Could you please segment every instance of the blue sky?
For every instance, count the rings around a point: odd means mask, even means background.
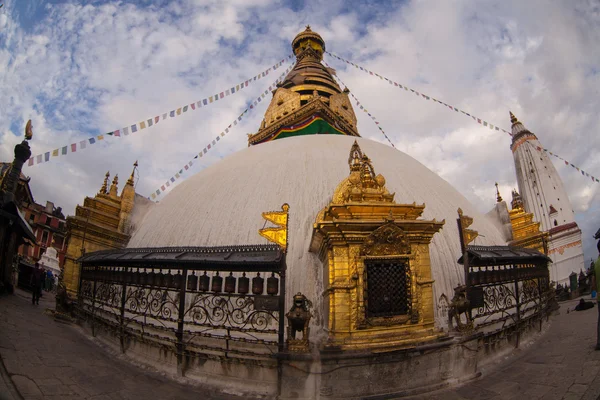
[[[528,128],[537,134],[543,145],[598,177],[600,173],[599,131],[600,52],[595,51],[600,40],[600,6],[593,0],[551,3],[543,0],[519,1],[387,1],[383,2],[235,0],[129,1],[6,1],[0,12],[0,159],[8,160],[28,118],[33,119],[35,155],[163,113],[221,91],[260,72],[290,53],[290,40],[308,23],[325,38],[329,50],[509,130],[508,110],[512,110]],[[447,180],[484,212],[494,206],[494,182],[498,181],[505,200],[516,183],[509,136],[487,130],[466,117],[449,112],[438,105],[404,94],[331,58],[325,58],[356,96],[379,120],[396,147],[414,157]],[[84,196],[96,194],[106,170],[127,177],[136,158],[141,165],[137,192],[148,195],[160,186],[230,123],[269,83],[260,81],[221,102],[165,122],[134,136],[108,139],[86,150],[26,169],[37,202],[53,201],[71,213]],[[556,166],[567,188],[583,234],[586,260],[597,256],[591,236],[600,226],[598,185],[557,161]],[[246,146],[246,133],[256,132],[267,104],[263,103],[190,170],[190,174]],[[360,135],[385,142],[371,120],[358,111]]]

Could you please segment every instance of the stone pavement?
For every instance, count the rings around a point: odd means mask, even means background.
[[[110,352],[82,333],[77,326],[55,321],[45,310],[54,306],[50,295],[45,295],[38,306],[31,305],[28,293],[19,290],[16,295],[0,297],[0,399],[147,399],[232,399],[225,396],[208,394],[205,389],[171,380],[160,374],[130,364],[119,355]],[[514,355],[484,373],[482,377],[459,387],[410,398],[455,400],[468,399],[600,399],[600,352],[594,351],[597,309],[566,313],[567,309],[573,309],[577,301],[562,302],[559,315],[552,317],[552,325],[535,344],[514,351]]]
[[[77,326],[56,321],[45,310],[54,308],[54,296],[45,292],[39,306],[32,306],[29,293],[18,290],[15,295],[0,297],[0,358],[13,385],[24,399],[92,399],[96,400],[117,399],[232,399],[226,396],[208,395],[205,389],[175,382],[157,373],[140,368],[129,363],[117,355],[111,354],[92,339],[88,338]],[[0,399],[19,399],[19,395],[11,392],[0,375]]]
[[[598,313],[597,307],[585,311],[577,312],[573,311],[579,299],[562,302],[558,315],[552,316],[550,328],[535,342],[521,349],[516,349],[510,358],[495,366],[489,371],[483,371],[483,376],[460,387],[419,396],[410,399],[452,400],[498,399],[563,399],[567,400],[586,399],[600,399],[600,351],[594,351]]]

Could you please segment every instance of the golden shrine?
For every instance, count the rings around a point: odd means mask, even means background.
[[[77,260],[86,253],[104,250],[125,248],[130,238],[129,220],[134,207],[135,194],[134,183],[135,171],[137,167],[137,162],[120,195],[118,193],[118,175],[115,176],[110,187],[109,182],[110,175],[107,171],[102,186],[95,197],[85,197],[83,206],[77,205],[75,215],[67,217],[68,244],[65,259],[63,275],[63,282],[70,298],[76,298],[79,286],[80,266]]]
[[[521,197],[517,191],[513,189],[512,194],[511,209],[509,213],[513,234],[513,240],[508,243],[512,246],[535,249],[546,255],[548,251],[547,246],[548,232],[540,232],[540,222],[533,222],[534,214],[525,212]]]
[[[397,204],[385,186],[385,177],[376,174],[370,159],[365,155],[355,140],[349,155],[350,175],[339,184],[329,205],[320,211],[314,225],[310,251],[318,253],[323,265],[325,289],[325,307],[328,311],[327,324],[328,339],[325,347],[333,347],[343,350],[400,347],[439,338],[441,334],[434,329],[434,307],[429,247],[433,235],[441,229],[445,221],[419,219],[425,208],[424,204]]]

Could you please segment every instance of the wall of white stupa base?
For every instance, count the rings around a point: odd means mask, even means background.
[[[569,275],[574,272],[578,275],[581,270],[585,270],[582,242],[581,239],[581,232],[577,227],[566,232],[562,232],[555,236],[550,238],[548,245],[548,254],[553,262],[550,268],[550,279],[561,284],[569,284]]]
[[[535,148],[543,146],[535,138],[521,143],[513,153],[519,190],[523,200],[524,206],[526,211],[534,214],[534,220],[541,223],[541,231],[547,231],[558,226],[575,222],[574,213],[567,193],[564,188],[562,181],[550,159],[544,151],[540,151]],[[550,205],[557,211],[551,214]]]

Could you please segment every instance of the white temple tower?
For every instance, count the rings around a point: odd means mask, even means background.
[[[534,214],[534,219],[540,223],[540,230],[549,233],[548,246],[548,254],[553,261],[550,272],[550,279],[563,284],[568,281],[568,276],[573,272],[579,273],[584,267],[584,261],[581,237],[581,231],[575,221],[574,214],[568,195],[557,172],[536,136],[528,130],[511,112],[512,140],[511,148],[514,158],[518,185],[526,211]]]

